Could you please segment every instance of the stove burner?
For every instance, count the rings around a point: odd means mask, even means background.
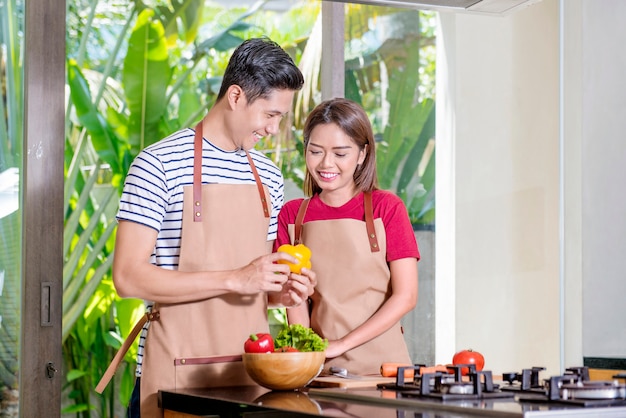
[[[440,392],[444,394],[454,394],[469,395],[474,394],[474,384],[470,382],[466,383],[462,382],[452,382],[448,383],[441,383],[440,388]]]
[[[503,373],[503,379],[509,384],[502,387],[502,391],[516,392],[518,401],[535,402],[543,402],[547,401],[582,406],[609,406],[626,404],[626,385],[622,385],[617,382],[591,381],[589,377],[589,371],[587,367],[578,367],[568,368],[564,374],[559,376],[554,376],[544,380],[542,385],[539,381],[539,372],[546,369],[541,367],[534,367],[530,369],[525,369],[520,373]]]
[[[543,367],[533,367],[530,369],[523,369],[521,373],[503,373],[503,380],[511,386],[503,386],[502,390],[514,390],[531,391],[536,390],[543,391],[543,385],[539,381],[539,372],[546,369]],[[519,382],[519,386],[514,385],[515,382]]]
[[[563,384],[560,389],[560,394],[562,399],[613,399],[626,398],[626,387],[617,382],[599,381],[590,381],[586,382],[579,382],[572,384]]]
[[[398,390],[402,396],[411,397],[425,397],[437,399],[444,401],[449,400],[478,399],[493,398],[514,397],[513,393],[506,393],[499,390],[499,386],[494,384],[491,371],[475,371],[475,365],[463,365],[449,366],[450,373],[437,372],[431,373],[421,373],[420,368],[424,365],[416,365],[412,367],[399,367],[395,384],[378,384],[378,388]],[[414,369],[413,381],[405,382],[404,371]],[[468,378],[463,378],[461,372],[462,368],[469,368]]]

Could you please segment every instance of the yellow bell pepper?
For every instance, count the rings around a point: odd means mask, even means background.
[[[284,252],[294,257],[299,261],[296,263],[291,263],[285,260],[278,260],[278,263],[285,264],[289,265],[291,271],[300,275],[302,267],[311,269],[311,260],[310,262],[311,253],[310,249],[302,244],[295,245],[285,244],[280,246],[277,250],[277,252]]]

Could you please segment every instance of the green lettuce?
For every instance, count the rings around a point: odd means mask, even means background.
[[[300,324],[291,324],[282,329],[274,340],[275,348],[279,349],[285,347],[292,347],[302,352],[317,351],[324,351],[328,345],[328,339],[323,339],[310,328],[305,327]]]

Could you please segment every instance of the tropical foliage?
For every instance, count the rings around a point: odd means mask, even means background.
[[[196,123],[214,100],[231,50],[245,38],[266,35],[281,44],[301,66],[308,84],[297,99],[292,118],[283,125],[280,134],[264,140],[259,146],[281,167],[286,177],[300,185],[304,175],[301,129],[306,114],[319,100],[319,53],[321,49],[320,2],[304,1],[281,13],[269,11],[270,2],[262,1],[250,7],[230,8],[200,0],[118,1],[79,0],[68,2],[67,29],[67,65],[66,160],[63,295],[63,346],[66,382],[64,393],[64,412],[84,417],[121,415],[120,410],[128,401],[132,387],[136,346],[131,349],[116,377],[101,397],[92,392],[99,378],[144,307],[142,301],[116,297],[109,270],[114,256],[115,214],[123,180],[133,158],[142,148],[176,130]],[[432,14],[356,5],[347,7],[346,46],[346,96],[360,102],[371,117],[378,142],[378,167],[381,187],[394,190],[405,200],[414,223],[431,224],[434,217],[434,28]],[[0,40],[6,54],[1,56],[2,90],[0,129],[0,171],[18,166],[21,153],[21,45],[18,9],[24,5],[18,0],[7,0],[0,9]],[[19,259],[21,215],[17,212],[0,220],[0,386],[17,388],[20,277]],[[275,310],[271,316],[275,322],[285,321],[283,313]]]
[[[18,359],[20,330],[21,276],[20,266],[22,215],[18,205],[18,183],[22,152],[23,113],[22,74],[22,46],[17,35],[23,31],[23,23],[20,18],[24,4],[19,1],[10,1],[0,6],[0,177],[0,402],[0,410],[9,409],[8,414],[17,408],[16,393],[18,386],[19,363]]]
[[[117,298],[111,282],[110,268],[113,258],[114,220],[120,189],[130,163],[140,150],[176,130],[197,123],[215,97],[230,51],[247,37],[272,34],[250,22],[255,14],[265,15],[264,24],[271,29],[271,20],[261,9],[262,2],[248,9],[237,10],[212,7],[196,1],[171,2],[170,7],[148,7],[134,3],[130,14],[120,15],[118,28],[106,28],[119,36],[111,55],[81,56],[102,50],[79,47],[92,41],[86,26],[100,27],[98,18],[83,20],[69,18],[69,32],[81,35],[68,44],[68,82],[69,86],[66,191],[67,212],[64,249],[66,253],[64,308],[64,350],[68,372],[67,397],[73,401],[64,411],[88,416],[92,410],[113,416],[117,407],[128,402],[132,388],[136,347],[128,353],[123,366],[102,397],[94,396],[92,389],[125,336],[143,310],[143,302]],[[284,43],[285,48],[297,55],[297,43]],[[221,26],[206,33],[206,26],[214,26],[217,20]],[[201,19],[211,13],[212,19]],[[99,15],[92,9],[91,15]]]
[[[362,104],[370,114],[377,140],[377,169],[381,188],[395,191],[404,201],[413,224],[418,227],[430,227],[434,222],[434,181],[435,159],[434,151],[435,121],[434,103],[435,23],[434,14],[416,11],[400,11],[392,8],[350,5],[347,28],[348,35],[346,67],[346,96]]]

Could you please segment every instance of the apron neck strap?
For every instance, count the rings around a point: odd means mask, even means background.
[[[202,192],[201,188],[202,184],[202,152],[203,148],[202,121],[196,125],[194,143],[194,156],[193,179],[193,202],[194,208],[193,212],[194,216],[194,222],[202,222],[202,197],[201,199]]]
[[[371,191],[364,192],[364,207],[366,227],[368,237],[370,244],[370,248],[371,252],[379,252],[380,250],[378,244],[376,232],[373,219],[373,214],[372,195]],[[304,199],[299,208],[296,218],[294,228],[294,244],[296,245],[301,243],[301,237],[303,220],[310,201],[310,199]]]
[[[259,194],[263,209],[265,218],[270,218],[270,214],[267,200],[265,194],[263,186],[256,168],[252,158],[248,151],[246,149],[245,153],[253,173]]]
[[[301,236],[303,220],[310,201],[310,197],[309,199],[304,199],[300,206],[296,218],[294,228],[294,245],[301,244]]]
[[[194,222],[202,222],[202,158],[203,144],[202,121],[196,124],[194,140],[194,155],[193,178],[193,188]],[[255,179],[265,217],[270,218],[269,206],[261,180],[253,161],[247,149],[245,152],[253,174]]]
[[[370,244],[370,248],[371,252],[379,252],[380,250],[377,239],[376,231],[374,226],[373,217],[372,195],[371,191],[366,191],[368,192],[364,192],[364,196],[365,218],[366,226],[368,237]]]

